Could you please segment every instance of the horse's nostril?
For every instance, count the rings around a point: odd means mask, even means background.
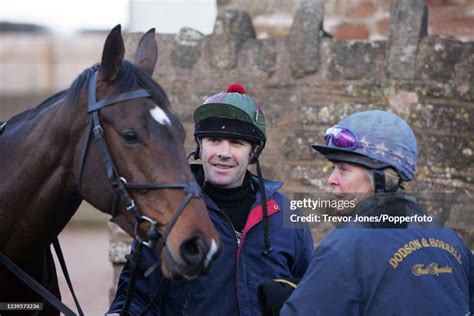
[[[203,263],[209,250],[209,246],[205,239],[199,236],[195,236],[186,240],[181,244],[180,248],[180,252],[183,259],[187,263],[191,265],[198,265]]]
[[[200,250],[198,245],[195,239],[194,239],[186,241],[183,245],[183,252],[188,256],[194,256],[199,255]]]

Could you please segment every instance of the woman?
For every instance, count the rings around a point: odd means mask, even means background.
[[[413,197],[398,192],[404,181],[410,181],[414,178],[417,155],[416,139],[409,125],[397,115],[383,111],[367,111],[350,115],[335,126],[326,131],[324,144],[317,144],[312,146],[335,165],[328,181],[332,192],[339,198],[357,199],[357,205],[351,214],[351,221],[331,233],[316,250],[306,274],[281,310],[280,315],[466,315],[473,311],[474,263],[471,252],[451,229],[439,226],[426,215]],[[408,228],[404,229],[389,229],[385,228]]]

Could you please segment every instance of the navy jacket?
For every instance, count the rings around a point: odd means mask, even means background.
[[[288,200],[276,191],[282,186],[281,182],[265,181],[267,204],[271,225],[270,235],[273,249],[269,256],[263,254],[264,248],[261,197],[257,189],[257,196],[244,228],[239,247],[231,222],[208,196],[204,196],[209,211],[209,215],[220,236],[222,248],[222,252],[213,264],[208,274],[191,281],[171,281],[162,303],[154,303],[148,315],[167,315],[171,316],[186,315],[261,315],[257,299],[257,287],[266,278],[301,278],[306,270],[314,250],[311,233],[308,227],[301,229],[283,229],[283,208],[287,208],[290,213]],[[144,271],[160,258],[145,246],[142,255],[146,263],[140,268],[133,300],[130,310],[130,315],[138,315],[151,300],[162,277],[161,271],[157,269],[148,279],[143,276]],[[116,296],[110,308],[109,313],[119,312],[125,301],[130,270],[130,266],[128,262],[121,273]],[[253,177],[252,180],[258,188],[257,178]]]
[[[322,315],[326,316],[341,315],[469,315],[469,310],[473,308],[474,264],[471,252],[451,229],[442,227],[434,228],[391,228],[372,229],[350,225],[350,228],[337,228],[318,247],[306,274],[281,310],[281,315]]]

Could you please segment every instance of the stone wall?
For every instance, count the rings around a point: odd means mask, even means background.
[[[269,140],[262,156],[265,177],[283,179],[285,183],[284,191],[288,193],[326,191],[325,183],[330,165],[310,148],[310,144],[321,141],[324,131],[350,113],[370,109],[382,109],[394,112],[405,118],[413,128],[418,140],[420,154],[416,181],[407,185],[407,191],[432,193],[427,205],[433,205],[433,212],[442,212],[441,217],[474,246],[473,218],[467,204],[457,205],[446,203],[446,193],[461,195],[471,203],[474,190],[473,176],[474,122],[474,42],[460,42],[455,38],[426,35],[428,11],[423,1],[396,0],[392,2],[390,32],[388,41],[345,41],[324,37],[321,28],[324,12],[323,6],[314,2],[308,2],[298,7],[288,37],[257,39],[251,18],[245,11],[232,10],[219,12],[213,34],[205,36],[194,30],[186,29],[175,35],[158,34],[159,59],[154,78],[166,89],[176,112],[187,130],[186,148],[189,152],[194,147],[192,115],[194,110],[207,96],[224,90],[229,82],[240,82],[246,86],[248,93],[261,103],[267,120]],[[129,34],[126,38],[129,53],[134,51],[141,34]],[[315,229],[315,237],[318,242],[326,231]]]
[[[350,113],[370,109],[382,109],[394,112],[405,118],[413,128],[418,139],[420,155],[416,181],[405,188],[411,192],[426,192],[420,200],[433,214],[452,227],[474,248],[474,218],[472,210],[474,187],[473,179],[474,173],[474,43],[435,36],[426,36],[428,11],[422,0],[395,0],[392,5],[389,41],[345,41],[328,38],[320,31],[325,11],[320,4],[308,3],[299,7],[295,14],[289,36],[257,39],[251,18],[246,12],[237,10],[221,11],[216,20],[213,34],[205,36],[192,29],[184,29],[177,35],[158,34],[159,58],[154,77],[167,92],[175,111],[184,125],[188,136],[184,145],[189,153],[194,147],[192,113],[207,96],[224,90],[230,82],[239,82],[245,85],[248,93],[260,102],[267,120],[268,141],[261,160],[264,175],[268,178],[278,178],[285,181],[284,192],[291,196],[325,191],[330,165],[309,147],[312,143],[321,141],[325,130]],[[130,237],[110,223],[110,259],[113,264],[116,279],[125,261],[124,256],[129,253]],[[142,34],[129,34],[125,37],[128,57],[133,60],[133,53]],[[319,243],[333,227],[327,223],[312,228],[315,242]]]

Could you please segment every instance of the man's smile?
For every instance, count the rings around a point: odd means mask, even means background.
[[[230,169],[234,167],[235,166],[230,165],[220,164],[211,164],[212,166],[217,168],[220,169]]]

